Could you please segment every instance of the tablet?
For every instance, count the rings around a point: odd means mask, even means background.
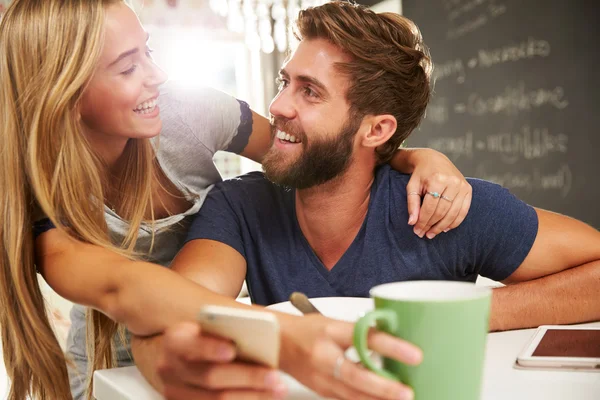
[[[517,365],[522,367],[535,368],[576,369],[595,371],[600,372],[600,327],[582,326],[563,326],[545,325],[538,328],[530,341],[517,358]]]

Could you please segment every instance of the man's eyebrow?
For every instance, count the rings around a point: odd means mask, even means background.
[[[120,54],[109,66],[110,67],[117,63],[123,59],[131,55],[135,54],[139,52],[139,48],[135,48],[126,51]],[[146,41],[148,41],[150,36],[148,32],[146,36]]]
[[[323,92],[322,94],[326,96],[330,95],[326,87],[322,82],[315,78],[311,76],[305,75],[300,75],[296,77],[296,79],[302,82],[311,84],[316,87]],[[279,72],[279,75],[287,79],[291,78],[290,77],[286,70],[282,68]]]
[[[300,75],[296,77],[299,81],[312,84],[313,85],[320,89],[323,93],[324,94],[328,94],[327,88],[325,86],[322,82],[315,78],[311,76],[304,75]]]

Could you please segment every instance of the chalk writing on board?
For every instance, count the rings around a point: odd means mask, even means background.
[[[511,165],[520,159],[530,160],[540,159],[555,153],[566,153],[568,150],[568,136],[562,133],[556,134],[550,133],[548,128],[533,128],[528,125],[524,125],[520,132],[514,133],[510,132],[488,135],[484,143],[476,142],[476,149],[500,154],[503,161]]]
[[[464,1],[458,0],[448,0],[445,2],[448,19],[453,26],[447,31],[446,35],[448,39],[457,39],[486,25],[490,19],[493,19],[506,13],[507,8],[506,5],[495,0],[468,0]],[[458,19],[465,21],[457,24]]]
[[[568,150],[568,135],[561,133],[552,133],[548,127],[535,127],[525,124],[516,132],[507,131],[483,135],[479,134],[475,137],[472,131],[468,131],[465,135],[450,137],[435,137],[428,140],[427,146],[442,152],[454,161],[462,157],[472,158],[475,152],[486,152],[499,155],[504,164],[513,164],[520,160],[534,160],[557,154],[566,154]]]
[[[480,11],[483,6],[487,6],[490,13],[495,14],[505,11],[505,6],[502,4],[498,5],[495,0],[444,0],[444,5],[447,12],[448,20],[452,21],[466,14],[471,13],[474,11]]]
[[[435,64],[434,74],[434,81],[437,82],[446,78],[455,77],[457,83],[461,84],[465,82],[468,70],[476,68],[489,68],[503,63],[514,62],[536,58],[545,58],[550,56],[551,52],[551,47],[549,42],[545,40],[532,37],[526,39],[516,43],[512,43],[496,48],[478,50],[476,54],[466,60],[459,58]]]
[[[534,167],[530,171],[512,172],[489,172],[484,165],[479,165],[476,169],[476,176],[485,180],[494,182],[509,189],[519,189],[529,191],[536,191],[557,192],[561,197],[565,198],[570,192],[572,185],[573,177],[571,169],[569,165],[565,163],[559,166],[558,170],[550,171],[542,171],[538,168]]]
[[[469,95],[466,103],[456,103],[453,110],[457,113],[467,113],[474,116],[483,116],[489,114],[497,114],[516,115],[522,112],[528,112],[533,109],[548,106],[561,110],[567,107],[569,103],[565,97],[564,90],[560,85],[552,88],[542,88],[530,89],[526,88],[525,83],[521,81],[515,86],[506,86],[502,93],[489,97],[485,97],[477,93],[472,93]]]
[[[473,158],[473,133],[469,130],[465,135],[456,137],[445,137],[447,136],[430,138],[427,142],[427,147],[440,151],[446,155],[455,162],[458,159],[462,157]]]
[[[439,63],[434,64],[433,77],[434,82],[437,82],[448,77],[455,76],[456,78],[456,82],[460,84],[464,83],[466,78],[466,73],[464,64],[462,59],[458,58],[457,59]]]
[[[448,39],[455,39],[465,35],[466,34],[474,31],[486,25],[488,21],[488,17],[484,14],[481,14],[475,18],[464,23],[455,28],[448,29],[447,35]]]
[[[441,125],[447,122],[449,118],[449,112],[446,99],[442,97],[434,97],[428,105],[426,111],[426,120],[433,123]]]
[[[519,61],[525,59],[531,59],[535,57],[548,57],[551,52],[551,48],[549,42],[545,40],[539,40],[529,36],[528,39],[516,44],[512,44],[493,49],[483,49],[478,51],[478,57],[469,60],[467,64],[469,68],[473,68],[477,66],[484,68],[488,68],[497,64]]]

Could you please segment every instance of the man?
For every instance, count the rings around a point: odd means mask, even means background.
[[[441,208],[459,200],[447,192],[406,193],[408,178],[384,165],[390,156],[420,122],[429,98],[429,60],[415,27],[408,20],[393,14],[376,15],[349,4],[331,3],[301,13],[297,25],[300,44],[280,71],[280,91],[269,108],[273,118],[273,146],[263,161],[266,177],[256,173],[214,187],[189,232],[187,243],[174,262],[173,268],[223,296],[235,297],[246,278],[253,302],[264,305],[286,300],[292,291],[301,291],[310,296],[367,296],[371,286],[391,281],[430,279],[474,281],[479,274],[509,285],[494,292],[490,330],[502,330],[529,327],[547,323],[569,323],[600,319],[600,233],[582,222],[528,206],[497,185],[472,179],[473,195],[470,213],[460,227],[431,239],[416,237],[406,222],[408,218],[403,201],[409,196],[431,196]],[[207,387],[206,381],[194,381],[194,372],[208,373],[212,366],[167,358],[163,363],[163,385],[185,384],[186,379],[174,382],[174,371],[187,371],[191,385]],[[254,388],[264,396],[264,386],[255,386],[240,374],[240,388]],[[194,343],[189,334],[179,337],[185,343]],[[232,387],[222,383],[211,386],[220,390]],[[388,398],[387,394],[368,394],[378,398]],[[137,360],[141,364],[152,364],[147,358]]]

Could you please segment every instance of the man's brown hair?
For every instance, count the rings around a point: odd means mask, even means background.
[[[376,13],[363,6],[341,1],[335,1],[320,6],[300,11],[294,33],[298,40],[324,39],[337,46],[351,57],[352,62],[336,64],[337,70],[348,77],[350,84],[347,94],[347,99],[351,106],[350,115],[362,118],[366,115],[389,114],[397,119],[397,130],[388,141],[377,149],[378,163],[387,163],[402,143],[419,124],[423,116],[430,97],[430,80],[432,65],[428,50],[424,44],[419,29],[411,20],[394,13]]]

